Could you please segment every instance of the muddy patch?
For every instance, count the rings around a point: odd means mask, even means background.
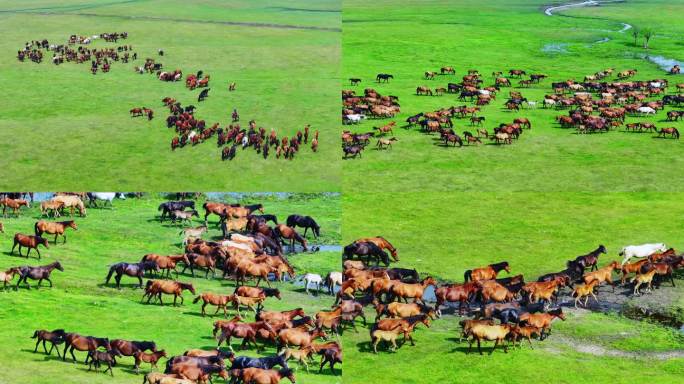
[[[659,352],[645,351],[625,351],[606,347],[601,345],[583,341],[579,341],[575,339],[559,335],[558,334],[548,340],[553,340],[553,343],[558,343],[571,348],[578,352],[598,356],[618,357],[622,358],[645,359],[666,360],[674,358],[680,358],[684,357],[684,350],[676,350]]]

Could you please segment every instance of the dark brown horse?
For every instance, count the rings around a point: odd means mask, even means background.
[[[38,280],[38,287],[44,279],[50,283],[50,287],[52,287],[52,283],[50,279],[50,275],[55,268],[61,271],[65,271],[64,270],[60,263],[57,261],[48,265],[36,267],[26,266],[17,267],[20,277],[16,285],[17,289],[22,281],[26,284],[27,288],[30,289],[30,285],[26,279]]]
[[[580,266],[585,270],[588,266],[591,271],[598,269],[597,265],[600,254],[605,254],[607,253],[606,249],[603,245],[599,245],[596,249],[584,255],[576,257],[573,261],[568,261],[568,267],[573,263]]]
[[[26,258],[28,258],[30,253],[31,249],[35,249],[38,254],[38,259],[42,258],[41,257],[38,247],[40,245],[46,246],[44,247],[49,249],[48,240],[39,236],[27,235],[17,233],[14,237],[14,241],[11,253],[12,255],[16,246],[19,245],[18,251],[20,256],[22,256],[21,251],[22,247],[28,248]]]
[[[64,343],[64,339],[66,334],[63,329],[58,329],[53,331],[41,330],[36,330],[31,338],[36,339],[36,343],[34,353],[36,353],[41,342],[43,346],[44,350],[47,355],[51,355],[52,350],[54,349],[57,351],[58,357],[61,357],[58,345]],[[46,342],[51,342],[51,347],[49,352],[46,347]]]
[[[125,275],[138,278],[139,282],[138,288],[143,288],[143,283],[142,278],[146,271],[152,271],[159,272],[159,266],[153,261],[145,261],[137,263],[130,263],[122,262],[111,265],[105,283],[108,284],[113,274],[116,273],[115,279],[116,283],[116,288],[120,290],[120,282],[123,275]]]
[[[71,228],[77,230],[77,226],[74,220],[65,221],[59,222],[51,222],[40,220],[34,224],[34,228],[36,236],[40,236],[44,233],[51,234],[55,234],[54,242],[56,245],[58,236],[63,236],[64,242],[66,244],[66,237],[65,232],[67,228]]]

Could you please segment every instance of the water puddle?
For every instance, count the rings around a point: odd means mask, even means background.
[[[541,49],[542,52],[547,53],[558,54],[562,54],[569,53],[567,49],[569,45],[569,43],[546,43]]]

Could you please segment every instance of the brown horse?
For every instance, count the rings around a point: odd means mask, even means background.
[[[583,277],[584,284],[589,284],[593,280],[598,280],[598,283],[608,282],[612,286],[613,292],[615,287],[615,286],[612,280],[612,273],[615,269],[619,269],[620,265],[617,261],[613,261],[608,265],[593,272],[586,273]]]
[[[63,236],[64,242],[66,244],[66,237],[65,233],[67,228],[71,228],[77,231],[77,226],[74,220],[58,222],[49,222],[41,220],[34,224],[34,228],[36,236],[42,236],[43,233],[53,234],[55,235],[54,242],[56,245],[58,236]]]
[[[141,300],[147,296],[148,298],[147,303],[149,303],[153,296],[157,296],[161,305],[163,305],[162,294],[170,294],[174,295],[174,299],[173,306],[176,306],[177,297],[181,297],[181,305],[183,305],[183,301],[182,290],[189,290],[194,296],[195,290],[193,285],[189,283],[184,283],[175,281],[161,280],[148,280],[146,285],[145,292]]]
[[[295,229],[286,225],[282,224],[278,224],[275,228],[275,233],[279,236],[281,240],[284,245],[286,244],[284,239],[291,240],[289,245],[291,252],[296,252],[294,247],[295,241],[301,244],[304,252],[308,251],[306,239],[297,233]]]
[[[198,296],[193,300],[193,304],[197,304],[202,299],[203,303],[201,310],[202,316],[206,315],[205,309],[207,305],[213,305],[217,307],[216,312],[213,314],[216,315],[219,311],[219,310],[223,309],[224,315],[227,319],[227,305],[235,300],[235,295],[221,295],[207,292]]]
[[[135,360],[135,364],[134,368],[137,375],[139,373],[139,369],[141,362],[145,362],[151,364],[151,368],[157,368],[157,362],[163,357],[167,357],[167,353],[163,350],[147,353],[140,351],[136,352],[134,356]]]
[[[320,329],[316,329],[309,331],[302,330],[297,328],[290,328],[286,329],[283,329],[279,331],[276,339],[278,343],[278,351],[284,347],[287,348],[291,345],[298,346],[301,348],[305,348],[311,345],[313,341],[320,337],[321,338],[326,339],[326,333]]]
[[[423,304],[426,304],[423,300],[423,295],[426,288],[431,285],[434,286],[436,285],[436,281],[432,277],[428,276],[419,283],[413,284],[398,282],[392,285],[391,290],[391,294],[399,299],[403,298],[407,302],[407,298],[413,298],[414,303],[419,301]]]
[[[639,273],[639,270],[640,272],[642,266],[649,262],[649,260],[647,259],[643,259],[636,262],[623,265],[621,268],[622,277],[621,278],[621,284],[624,285],[626,281],[629,274],[632,273]]]
[[[22,247],[28,248],[26,255],[28,259],[31,249],[35,249],[38,254],[38,259],[40,259],[41,255],[38,248],[39,245],[43,245],[45,248],[49,248],[48,240],[39,236],[27,235],[17,233],[14,237],[14,241],[11,253],[12,255],[16,246],[19,245],[18,251],[20,256],[22,256],[21,251]]]
[[[390,253],[395,262],[400,260],[397,254],[397,249],[388,241],[384,237],[380,236],[375,236],[377,237],[365,238],[359,239],[355,241],[355,243],[362,242],[371,242],[378,246],[379,248],[383,250],[387,249]]]
[[[296,308],[291,310],[285,311],[261,311],[256,315],[256,319],[260,321],[265,321],[271,323],[285,321],[290,321],[298,316],[302,317],[307,316],[302,308]]]
[[[74,354],[74,350],[89,352],[88,356],[86,358],[85,363],[87,363],[90,357],[90,352],[96,351],[98,347],[102,347],[109,351],[111,347],[109,339],[89,336],[83,336],[77,333],[67,333],[65,336],[65,345],[62,357],[63,361],[66,361],[67,351],[69,351],[75,364],[76,358]]]
[[[23,199],[13,199],[6,197],[1,199],[0,200],[0,204],[3,208],[3,216],[7,217],[6,216],[6,209],[8,208],[12,209],[14,215],[18,217],[19,215],[19,211],[22,206],[25,206],[30,209],[30,205],[28,201]]]
[[[257,336],[263,333],[274,339],[276,335],[271,326],[266,321],[258,321],[253,323],[246,323],[230,322],[221,326],[221,333],[218,339],[218,347],[225,341],[228,346],[233,351],[231,340],[232,337],[244,339],[241,345],[241,349],[245,349],[250,342],[254,344],[259,352],[260,348],[256,341]]]
[[[245,259],[238,263],[235,268],[235,272],[236,282],[241,285],[245,283],[245,279],[249,276],[258,278],[256,284],[257,288],[262,279],[266,281],[267,284],[270,288],[270,282],[268,278],[269,273],[276,272],[275,268],[264,262],[255,262],[250,259]]]
[[[474,342],[477,341],[478,350],[481,356],[483,354],[481,348],[481,341],[486,340],[495,341],[494,347],[492,349],[489,354],[491,355],[500,343],[503,347],[505,352],[507,353],[507,346],[505,343],[505,339],[511,331],[512,326],[508,324],[494,325],[476,323],[472,325],[468,332],[468,336],[472,336],[472,340],[470,340],[469,345],[468,354],[470,353]]]
[[[495,279],[500,271],[504,270],[510,274],[510,268],[508,262],[504,261],[497,263],[488,265],[487,267],[478,268],[471,270],[465,270],[464,276],[465,282],[472,281]]]
[[[381,319],[372,326],[371,331],[377,330],[390,331],[396,330],[404,334],[404,342],[410,339],[411,345],[415,345],[414,341],[412,337],[412,333],[416,326],[421,323],[430,328],[430,317],[424,313],[419,315],[395,319]]]
[[[658,136],[662,136],[664,139],[666,135],[670,135],[671,137],[675,139],[679,139],[680,135],[679,131],[674,127],[666,127],[668,128],[664,128],[660,129]]]
[[[561,308],[557,308],[559,309],[552,310],[546,313],[529,313],[525,312],[520,314],[520,321],[521,325],[525,324],[529,325],[534,326],[541,329],[540,340],[544,340],[550,333],[550,329],[552,321],[556,318],[558,318],[564,321],[565,317],[563,313]]]
[[[469,305],[470,299],[478,290],[477,284],[474,282],[468,282],[462,285],[448,285],[436,288],[435,292],[437,303],[436,308],[440,309],[440,306],[448,302],[459,302],[459,313],[463,314]]]
[[[66,334],[63,329],[52,330],[54,331],[40,330],[36,330],[31,338],[36,339],[36,344],[34,349],[34,353],[36,353],[41,342],[43,346],[44,350],[47,355],[51,355],[52,350],[54,349],[57,351],[58,357],[61,357],[58,345],[64,343],[64,339]],[[49,352],[46,347],[46,342],[51,342],[51,347]]]
[[[241,382],[253,384],[278,384],[282,379],[287,378],[294,384],[296,381],[293,371],[288,368],[283,368],[279,370],[271,369],[267,370],[258,368],[246,368],[240,371]]]
[[[169,277],[172,269],[178,276],[178,272],[176,268],[178,262],[182,261],[187,265],[191,264],[186,255],[179,255],[165,256],[154,254],[147,254],[142,258],[141,262],[151,261],[155,262],[159,269],[166,270],[166,276]],[[163,276],[163,270],[161,275]]]

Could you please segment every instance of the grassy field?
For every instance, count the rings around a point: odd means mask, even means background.
[[[354,89],[359,95],[369,86],[382,94],[398,96],[402,112],[394,119],[369,120],[347,129],[364,133],[394,120],[402,127],[408,115],[464,104],[453,94],[432,97],[415,95],[416,86],[445,87],[448,82],[459,82],[468,69],[479,69],[487,86],[493,83],[492,72],[519,68],[531,73],[546,73],[550,78],[528,89],[517,89],[517,80],[512,78],[513,88],[504,88],[492,104],[483,108],[480,115],[486,117],[485,127],[490,131],[503,122],[510,122],[516,117],[529,117],[534,127],[511,146],[483,145],[479,147],[445,148],[436,138],[419,132],[418,128],[393,130],[398,141],[387,151],[365,150],[363,159],[344,161],[344,189],[370,191],[380,189],[391,191],[431,190],[438,191],[674,191],[682,189],[681,178],[674,177],[682,166],[681,141],[653,139],[653,134],[633,134],[615,130],[607,134],[578,135],[572,130],[559,128],[553,117],[567,112],[540,108],[509,112],[502,108],[510,90],[521,91],[530,101],[542,102],[544,94],[551,93],[551,82],[573,78],[580,82],[584,76],[609,67],[620,69],[638,68],[637,80],[667,78],[671,85],[684,82],[684,77],[668,75],[656,65],[638,56],[645,54],[683,60],[681,53],[684,30],[677,15],[684,11],[684,1],[630,1],[602,6],[561,11],[558,16],[547,16],[542,12],[547,1],[446,1],[432,0],[401,2],[387,0],[373,2],[350,0],[343,3],[343,89]],[[621,33],[622,23],[629,23],[640,29],[653,28],[656,32],[648,51],[634,45],[629,30]],[[439,75],[433,80],[424,80],[423,73],[428,70],[437,71],[443,66],[455,66],[457,75]],[[684,124],[664,121],[665,114],[661,112],[653,119],[628,118],[627,122],[642,120],[655,121],[658,127],[675,126],[681,131]],[[396,78],[388,84],[375,83],[376,73],[391,73]],[[466,119],[455,119],[455,131],[474,130]],[[350,86],[346,78],[362,78],[360,86]]]
[[[423,276],[429,274],[443,281],[462,282],[464,270],[504,260],[511,264],[511,275],[523,273],[529,281],[542,274],[562,270],[566,260],[588,252],[603,243],[609,254],[601,256],[600,265],[616,258],[621,246],[648,242],[663,242],[679,250],[683,245],[676,224],[684,213],[681,194],[615,193],[600,195],[588,193],[556,193],[542,194],[520,193],[463,193],[447,194],[423,192],[418,193],[368,194],[344,194],[343,199],[343,245],[359,237],[383,235],[398,249],[400,261],[392,266],[417,269]],[[467,343],[457,343],[459,317],[449,314],[433,322],[429,330],[421,326],[415,334],[416,346],[405,345],[395,353],[381,352],[375,357],[369,349],[368,329],[359,328],[359,334],[349,330],[343,335],[346,348],[345,382],[360,383],[376,380],[400,380],[407,383],[437,382],[490,383],[502,382],[525,383],[535,380],[569,383],[613,382],[628,383],[643,377],[654,383],[670,383],[683,373],[681,365],[684,360],[684,336],[676,330],[653,323],[631,320],[611,313],[607,314],[564,308],[569,313],[566,322],[555,321],[552,336],[543,342],[535,342],[533,351],[528,347],[505,354],[499,350],[491,356],[466,355]],[[670,295],[674,312],[682,313],[681,288],[673,289],[668,285],[658,290],[658,295]],[[638,300],[658,300],[654,294],[642,296]],[[369,308],[367,315],[371,320],[376,314]],[[491,343],[486,343],[485,353],[491,349]]]
[[[211,336],[211,325],[215,318],[200,316],[200,306],[191,304],[192,294],[185,293],[185,306],[179,307],[140,304],[142,290],[132,288],[134,280],[123,278],[121,291],[117,291],[113,284],[103,285],[109,265],[119,261],[137,262],[145,253],[175,254],[181,251],[177,227],[160,224],[157,217],[157,207],[161,200],[155,196],[141,199],[114,200],[114,209],[90,209],[87,218],[76,218],[80,230],[69,233],[68,242],[42,250],[43,260],[21,258],[9,255],[13,234],[17,232],[30,233],[39,214],[36,209],[22,212],[21,218],[4,219],[6,233],[0,236],[0,270],[17,265],[43,265],[58,259],[63,265],[65,272],[54,271],[54,288],[48,288],[0,292],[0,320],[3,325],[0,335],[0,364],[5,368],[0,383],[30,382],[35,383],[53,383],[59,381],[73,383],[139,383],[143,379],[132,372],[133,360],[125,357],[114,371],[114,377],[87,371],[82,362],[86,354],[76,352],[79,364],[65,363],[42,353],[33,354],[33,341],[29,338],[34,329],[62,328],[84,334],[141,340],[154,340],[172,356],[190,348],[208,348],[216,345]],[[320,244],[340,244],[340,203],[338,195],[291,195],[285,199],[273,196],[245,197],[244,202],[263,202],[266,211],[284,219],[289,214],[297,212],[315,217],[322,226]],[[332,298],[326,295],[306,295],[301,288],[288,283],[277,283],[277,287],[283,291],[283,301],[268,301],[265,308],[283,310],[302,306],[309,314],[331,306]],[[340,268],[338,252],[291,254],[290,259],[299,273],[306,272],[326,273]],[[192,282],[198,292],[233,292],[233,281],[207,280],[199,277],[193,278],[188,273],[178,279]],[[341,383],[340,371],[307,374],[303,368],[296,373],[299,383]],[[210,237],[220,235],[210,218]],[[263,353],[272,354],[276,348],[270,347]],[[256,354],[253,348],[245,354]]]
[[[334,0],[298,1],[147,1],[44,0],[27,2],[0,1],[0,32],[5,36],[0,46],[0,65],[6,90],[0,98],[4,108],[0,118],[1,150],[8,162],[0,174],[0,188],[38,190],[48,187],[63,190],[219,190],[226,189],[242,191],[281,190],[311,192],[339,190],[340,172],[333,159],[338,159],[335,125],[340,53],[340,2]],[[167,113],[160,100],[166,96],[174,97],[185,105],[198,105],[197,117],[227,127],[233,107],[239,109],[244,126],[251,118],[268,130],[275,128],[280,135],[290,136],[308,124],[320,133],[319,153],[313,153],[307,146],[291,163],[272,157],[265,161],[253,151],[240,152],[231,163],[223,163],[214,138],[198,146],[171,151],[170,144],[173,134],[164,124]],[[130,33],[123,43],[132,45],[139,59],[129,64],[114,63],[110,73],[91,75],[87,64],[52,65],[49,54],[41,64],[17,61],[16,53],[27,40],[47,38],[51,43],[65,43],[70,34],[91,35],[113,31]],[[142,65],[146,57],[155,57],[169,69],[180,68],[187,74],[202,70],[211,76],[209,99],[197,104],[197,91],[188,91],[182,82],[165,84],[153,76],[135,74],[132,67]],[[129,108],[145,106],[155,109],[156,117],[152,122],[129,118]],[[237,91],[229,93],[226,85],[232,81],[237,82]],[[98,40],[91,47],[117,46]],[[156,57],[159,48],[164,48],[165,57]],[[40,174],[41,178],[26,178],[25,174]]]

